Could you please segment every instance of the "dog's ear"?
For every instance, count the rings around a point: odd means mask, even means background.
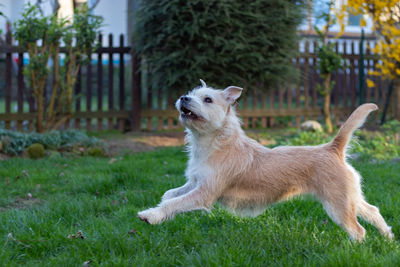
[[[201,79],[200,80],[202,87],[207,87],[206,83]]]
[[[227,102],[231,104],[235,103],[235,102],[240,96],[242,92],[243,88],[242,88],[235,86],[229,86],[223,90],[223,94]]]

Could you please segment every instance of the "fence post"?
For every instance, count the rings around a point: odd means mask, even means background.
[[[359,105],[361,105],[364,101],[364,96],[363,98],[364,92],[364,49],[364,31],[362,28],[361,33],[361,39],[359,45]]]
[[[5,112],[6,114],[11,113],[11,97],[12,79],[12,75],[11,71],[12,67],[12,53],[7,51],[6,55],[5,78]],[[10,48],[12,44],[12,38],[11,34],[10,25],[11,24],[7,23],[6,42],[6,43]],[[10,121],[6,121],[5,123],[5,127],[6,129],[10,129],[11,125]]]
[[[131,84],[132,82],[131,89],[131,127],[132,131],[140,131],[141,127],[141,82],[140,63],[140,59],[137,54],[135,49],[133,47],[131,53],[132,74],[131,72],[132,77]]]

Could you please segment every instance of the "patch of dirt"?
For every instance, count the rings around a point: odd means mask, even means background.
[[[166,133],[152,134],[148,133],[132,134],[128,134],[123,138],[113,139],[109,139],[103,140],[106,142],[108,149],[108,154],[115,155],[126,152],[137,152],[152,151],[158,148],[164,147],[175,146],[180,146],[184,145],[184,132],[173,132],[171,133]]]
[[[8,160],[7,159],[11,156],[9,156],[5,154],[0,153],[0,161]]]
[[[2,207],[0,207],[0,212],[3,212],[12,209],[22,209],[29,208],[36,204],[38,204],[40,203],[40,199],[32,197],[33,198],[26,198],[18,197],[11,203],[6,206]]]
[[[144,137],[139,139],[139,142],[142,142],[150,146],[155,147],[161,147],[176,146],[180,146],[184,144],[184,140],[185,139],[176,137],[156,136],[150,136],[148,137]]]

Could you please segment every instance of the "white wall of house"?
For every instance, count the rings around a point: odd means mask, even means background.
[[[0,0],[0,9],[7,18],[4,17],[0,17],[0,28],[3,32],[4,33],[6,29],[6,25],[7,21],[8,20],[12,22],[16,21],[20,16],[19,15],[19,10],[22,10],[25,2],[25,0]]]
[[[112,33],[114,36],[114,44],[119,44],[119,35],[121,34],[125,35],[125,38],[127,37],[127,0],[100,0],[99,4],[98,4],[94,10],[94,13],[103,17],[104,19],[104,25],[101,30],[103,35],[104,35],[103,40],[103,44],[108,44],[108,41],[106,39],[108,34]],[[125,44],[127,43],[125,39]]]

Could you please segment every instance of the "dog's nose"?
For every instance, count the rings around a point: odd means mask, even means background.
[[[182,101],[180,102],[188,102],[192,99],[190,97],[186,96],[181,96],[180,100]]]

